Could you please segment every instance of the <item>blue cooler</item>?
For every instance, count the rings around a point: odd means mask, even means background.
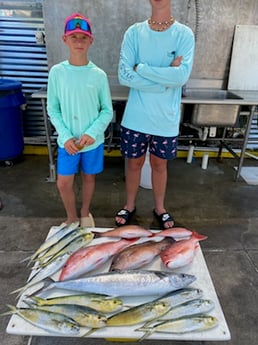
[[[0,161],[11,160],[21,155],[23,151],[24,147],[23,129],[22,118],[22,114],[21,105],[25,103],[25,98],[22,92],[22,85],[20,81],[9,79],[5,79],[1,78],[0,81]]]

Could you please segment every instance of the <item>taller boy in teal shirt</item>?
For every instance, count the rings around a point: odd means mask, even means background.
[[[166,209],[164,204],[167,181],[167,161],[176,157],[177,147],[177,138],[179,131],[182,86],[186,83],[190,75],[193,63],[194,51],[194,35],[190,28],[176,21],[171,14],[171,0],[149,0],[152,9],[150,18],[143,22],[132,25],[125,33],[121,48],[118,74],[120,83],[130,88],[129,96],[121,124],[121,152],[128,160],[126,175],[126,201],[124,207],[118,211],[115,219],[117,226],[128,224],[136,209],[135,203],[141,176],[141,170],[144,163],[147,148],[150,153],[150,162],[152,174],[152,184],[154,200],[154,207],[153,212],[162,229],[174,226],[174,220],[172,216]]]

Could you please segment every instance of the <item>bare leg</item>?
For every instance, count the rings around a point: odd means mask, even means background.
[[[141,174],[141,170],[144,163],[145,157],[145,155],[142,156],[138,158],[128,159],[127,165],[126,178],[126,203],[124,206],[124,208],[131,212],[132,211],[134,210],[135,206],[135,202],[140,182]],[[120,217],[116,217],[115,219],[118,223],[122,224],[126,223],[124,219]]]
[[[75,195],[73,187],[74,177],[74,175],[65,176],[63,175],[58,175],[57,180],[57,187],[59,191],[61,198],[63,202],[67,217],[66,221],[64,221],[68,224],[70,224],[73,222],[78,221],[78,219],[76,207]]]
[[[82,177],[82,200],[81,217],[85,217],[89,216],[90,209],[90,205],[92,200],[95,188],[95,175],[82,173],[81,175]]]
[[[154,199],[155,209],[156,213],[159,215],[167,211],[164,206],[164,204],[165,197],[167,182],[167,160],[165,160],[151,154],[150,155],[150,162],[152,170],[152,183]],[[169,228],[174,226],[174,222],[170,221],[169,221],[165,223],[165,227]]]

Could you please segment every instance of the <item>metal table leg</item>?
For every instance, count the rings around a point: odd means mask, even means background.
[[[238,180],[240,176],[241,172],[242,165],[243,165],[246,148],[248,142],[249,134],[251,128],[252,122],[256,107],[255,105],[251,106],[250,107],[250,115],[249,115],[246,129],[244,138],[243,145],[240,156],[239,161],[238,168],[237,168],[235,180]]]
[[[44,124],[46,132],[46,137],[48,150],[49,160],[49,177],[47,178],[46,179],[47,182],[55,182],[56,180],[56,167],[54,161],[52,148],[51,143],[50,133],[50,129],[48,117],[46,109],[46,102],[44,98],[41,98],[42,107],[44,122]]]
[[[27,344],[27,345],[31,345],[32,343],[32,336],[29,336],[29,338]]]

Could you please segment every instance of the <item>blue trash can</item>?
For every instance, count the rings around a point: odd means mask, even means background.
[[[22,114],[21,105],[25,103],[25,98],[21,90],[22,86],[21,82],[16,80],[2,78],[0,81],[0,161],[7,161],[16,158],[22,154],[24,147],[23,129]]]

